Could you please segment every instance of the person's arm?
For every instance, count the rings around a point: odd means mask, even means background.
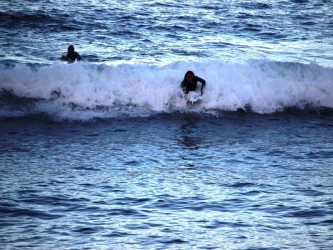
[[[81,58],[80,54],[77,53],[77,61],[78,61],[82,60],[82,56]]]
[[[203,94],[203,90],[206,85],[206,81],[203,79],[197,76],[196,75],[196,80],[200,82],[202,84],[201,89],[201,94]]]
[[[67,61],[71,61],[71,57],[70,53],[68,53],[62,58]]]

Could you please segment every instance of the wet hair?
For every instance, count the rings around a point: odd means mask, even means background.
[[[194,71],[187,71],[184,76],[184,80],[182,81],[186,81],[186,76],[190,74],[192,74],[193,78],[195,76],[193,72]]]
[[[68,50],[68,52],[74,52],[74,46],[73,45],[69,45]]]

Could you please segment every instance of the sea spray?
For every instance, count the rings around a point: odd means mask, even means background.
[[[41,112],[69,119],[73,117],[85,117],[89,118],[94,117],[143,116],[163,112],[186,111],[187,106],[182,101],[180,85],[186,71],[191,70],[208,82],[204,92],[203,99],[197,112],[204,112],[209,110],[234,111],[245,108],[257,113],[271,113],[294,107],[302,109],[306,107],[333,109],[333,69],[313,64],[287,63],[258,60],[244,63],[226,63],[219,61],[213,61],[204,63],[178,62],[160,66],[144,64],[99,65],[88,63],[76,63],[72,64],[58,63],[48,66],[33,68],[23,64],[12,68],[1,67],[0,88],[3,92],[10,93],[17,98],[16,103],[21,98],[33,100],[33,107],[21,105],[19,111],[26,110],[28,114]],[[2,96],[2,102],[8,111],[17,112],[17,105],[10,105]]]

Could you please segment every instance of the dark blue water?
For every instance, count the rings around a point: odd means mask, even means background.
[[[17,0],[7,1],[1,0],[0,27],[2,35],[0,39],[1,48],[0,59],[7,63],[24,62],[42,64],[52,64],[67,48],[68,44],[75,44],[78,50],[87,61],[104,63],[135,62],[164,64],[176,61],[202,61],[221,60],[225,62],[237,62],[252,59],[267,59],[277,61],[289,61],[306,63],[315,62],[332,67],[333,3],[325,0],[311,1],[283,0],[260,0],[253,1],[243,0],[220,2],[222,1],[191,1],[187,0],[180,2],[171,0],[163,1],[78,1],[74,2],[65,0],[60,3],[52,0],[25,1]]]
[[[0,249],[248,249],[331,249],[333,245],[333,84],[332,1],[270,1],[145,1],[61,1],[45,0],[33,1],[0,1]],[[201,103],[189,106],[181,96],[180,84],[187,70],[192,70],[207,82]],[[58,59],[72,43],[84,59],[80,62],[69,64]]]
[[[1,170],[0,239],[5,249],[26,247],[36,249],[186,249],[192,248],[212,249],[329,249],[332,244],[332,202],[333,180],[332,165],[333,115],[299,114],[272,115],[268,116],[232,113],[219,118],[205,118],[183,114],[107,121],[95,123],[60,123],[30,119],[2,121],[0,125],[1,141]]]

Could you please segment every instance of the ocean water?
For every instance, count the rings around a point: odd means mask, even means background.
[[[0,239],[1,249],[275,249],[331,249],[333,244],[333,1],[286,0],[182,1],[110,1],[0,0]],[[180,83],[188,69],[207,81],[201,103],[189,106],[181,94]],[[81,62],[67,63],[59,59],[72,43],[83,58]]]

